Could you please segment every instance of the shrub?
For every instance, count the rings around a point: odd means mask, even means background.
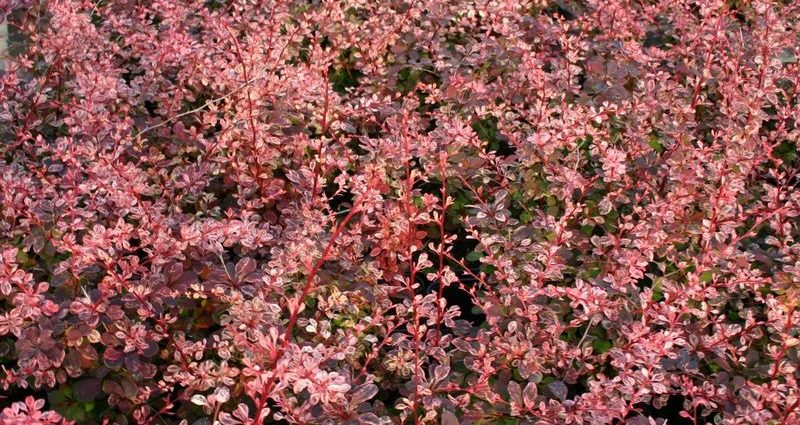
[[[797,116],[800,4],[786,1],[467,1],[47,0],[3,3],[14,37],[0,82],[0,384],[8,397],[1,423],[108,423],[489,424],[795,424],[800,422],[797,364],[800,344],[800,202]]]

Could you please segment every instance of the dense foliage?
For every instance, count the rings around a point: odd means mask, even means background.
[[[800,424],[800,190],[798,73],[800,3],[737,0],[530,0],[193,0],[4,0],[0,7],[14,33],[0,81],[0,410],[0,424],[76,423],[365,424]]]

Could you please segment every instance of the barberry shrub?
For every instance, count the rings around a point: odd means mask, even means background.
[[[473,1],[415,0],[44,0],[0,2],[11,36],[0,82],[0,361],[0,423],[291,424],[800,424],[800,231],[799,82],[800,4],[792,1],[694,0]]]

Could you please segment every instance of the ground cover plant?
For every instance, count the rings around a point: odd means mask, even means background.
[[[0,12],[12,31],[0,85],[0,424],[562,424],[800,424],[800,240],[798,62],[800,4],[791,1],[703,0],[590,0],[580,1],[458,0],[3,0]]]

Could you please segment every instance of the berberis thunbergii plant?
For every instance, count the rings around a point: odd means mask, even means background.
[[[798,153],[800,2],[753,0],[5,0],[0,5],[10,32],[0,87],[0,424],[471,424],[800,425],[800,157]]]

